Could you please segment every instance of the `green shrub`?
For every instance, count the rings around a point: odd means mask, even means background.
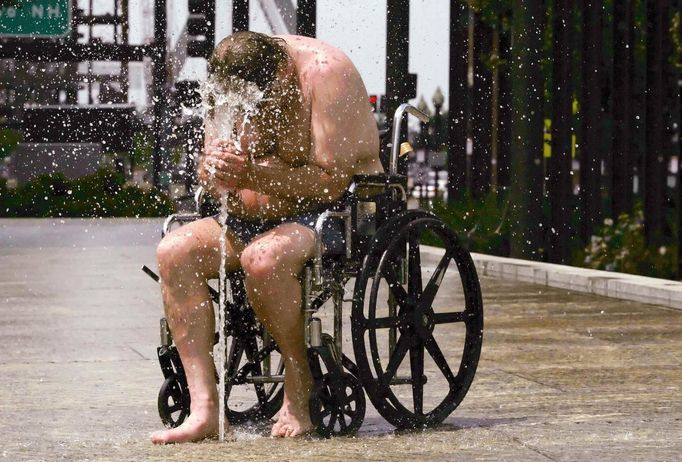
[[[2,128],[0,131],[0,160],[12,154],[18,143],[22,142],[22,133],[17,130],[8,128]]]
[[[449,227],[453,229],[464,244],[470,251],[498,255],[508,255],[508,236],[509,230],[506,218],[506,206],[498,202],[497,194],[491,192],[482,199],[473,199],[469,197],[450,205],[440,200],[434,201],[429,210],[442,219]],[[438,245],[437,241],[432,244]]]
[[[126,186],[124,176],[109,169],[103,169],[92,175],[70,180],[60,173],[39,176],[13,190],[7,188],[4,182],[0,183],[0,216],[9,217],[121,217],[164,216],[174,212],[173,202],[167,195],[158,191],[146,191],[136,186]]]
[[[644,216],[641,208],[637,208],[631,216],[627,214],[621,214],[616,222],[609,218],[605,219],[602,227],[597,235],[592,236],[591,241],[584,249],[582,255],[582,265],[595,269],[644,275],[656,277],[671,278],[675,276],[675,257],[677,252],[675,246],[662,246],[657,248],[647,247],[644,229]]]

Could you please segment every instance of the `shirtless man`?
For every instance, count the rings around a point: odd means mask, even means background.
[[[217,45],[209,64],[209,74],[227,79],[236,77],[256,84],[266,93],[257,115],[237,130],[244,129],[240,151],[233,140],[206,138],[203,156],[199,163],[199,176],[206,188],[218,197],[229,190],[226,270],[243,269],[248,298],[257,316],[276,340],[285,362],[284,402],[272,430],[272,436],[291,437],[311,431],[308,403],[312,383],[304,342],[301,289],[297,276],[314,253],[314,223],[321,210],[339,199],[355,174],[381,172],[378,132],[368,104],[368,95],[358,72],[344,52],[316,39],[294,36],[271,37],[251,32],[241,32],[226,38]],[[221,225],[213,218],[204,218],[169,233],[161,242],[157,251],[165,313],[186,372],[191,399],[191,414],[180,427],[152,434],[153,443],[187,442],[215,436],[218,428],[218,399],[213,360],[214,315],[207,287],[207,280],[219,277]]]

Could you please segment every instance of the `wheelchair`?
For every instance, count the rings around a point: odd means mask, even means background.
[[[366,409],[365,392],[381,417],[399,429],[430,427],[439,424],[454,411],[464,398],[474,378],[482,345],[483,309],[480,285],[471,256],[453,231],[439,218],[425,211],[407,208],[406,177],[397,174],[398,156],[411,149],[407,143],[400,144],[400,124],[406,112],[428,123],[428,117],[409,104],[402,104],[395,112],[388,173],[377,175],[356,175],[339,206],[324,212],[315,223],[316,242],[314,257],[307,263],[301,276],[305,339],[314,385],[309,402],[311,418],[318,434],[324,437],[353,434],[362,426]],[[230,423],[235,424],[271,419],[281,406],[283,398],[284,366],[275,341],[257,320],[246,297],[243,272],[227,273],[231,295],[224,304],[225,322],[222,332],[226,341],[224,393],[225,414]],[[158,357],[164,378],[158,397],[159,416],[167,427],[179,426],[190,413],[190,401],[184,369],[166,322],[162,317]],[[343,316],[349,309],[353,359],[343,352]],[[335,226],[341,238],[341,248],[334,253],[324,246],[324,233]],[[200,213],[171,215],[164,224],[164,234],[175,224],[189,222],[203,217]],[[333,316],[326,316],[322,308],[329,301],[333,307]],[[210,287],[211,297],[218,304],[218,292]],[[323,332],[323,319],[330,325],[331,333]],[[143,267],[150,276],[158,281],[156,274]],[[346,295],[346,286],[352,286],[352,294]]]

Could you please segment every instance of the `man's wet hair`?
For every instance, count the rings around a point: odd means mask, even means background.
[[[287,65],[289,59],[283,39],[249,31],[235,33],[220,41],[216,46],[208,62],[208,71],[220,79],[226,79],[231,76],[237,77],[256,84],[260,90],[269,93],[272,89],[272,84],[278,71]]]

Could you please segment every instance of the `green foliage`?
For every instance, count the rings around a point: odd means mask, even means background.
[[[141,167],[147,167],[151,160],[153,155],[153,138],[151,130],[148,129],[144,129],[137,132],[133,135],[133,147],[129,154],[129,157],[132,164]]]
[[[165,216],[173,212],[174,208],[172,201],[167,195],[158,191],[146,191],[136,186],[126,185],[124,177],[108,169],[102,169],[95,174],[72,180],[67,179],[60,173],[40,176],[14,190],[7,188],[4,181],[0,182],[0,217],[118,217]]]
[[[510,11],[512,7],[512,2],[509,0],[467,0],[468,6],[481,15],[482,20],[491,26],[495,27],[498,21],[500,15],[504,14]]]
[[[678,70],[682,69],[682,12],[678,11],[672,15],[669,29],[673,51],[670,58],[672,65]]]
[[[604,220],[604,224],[598,234],[592,237],[591,241],[579,256],[583,260],[575,263],[595,269],[644,275],[653,277],[674,278],[676,265],[675,258],[676,250],[674,246],[662,246],[658,248],[647,247],[644,229],[644,216],[641,208],[637,208],[632,216],[625,214],[621,214],[616,222],[611,219]]]
[[[0,131],[0,159],[9,156],[13,152],[17,145],[17,144],[21,142],[23,138],[22,134],[17,130],[12,129],[8,128],[2,128]]]
[[[507,224],[505,204],[499,204],[496,193],[490,193],[483,198],[478,200],[468,197],[450,206],[440,200],[434,201],[430,208],[431,212],[438,216],[455,231],[464,244],[470,251],[498,255],[508,255],[508,240],[509,228]]]

